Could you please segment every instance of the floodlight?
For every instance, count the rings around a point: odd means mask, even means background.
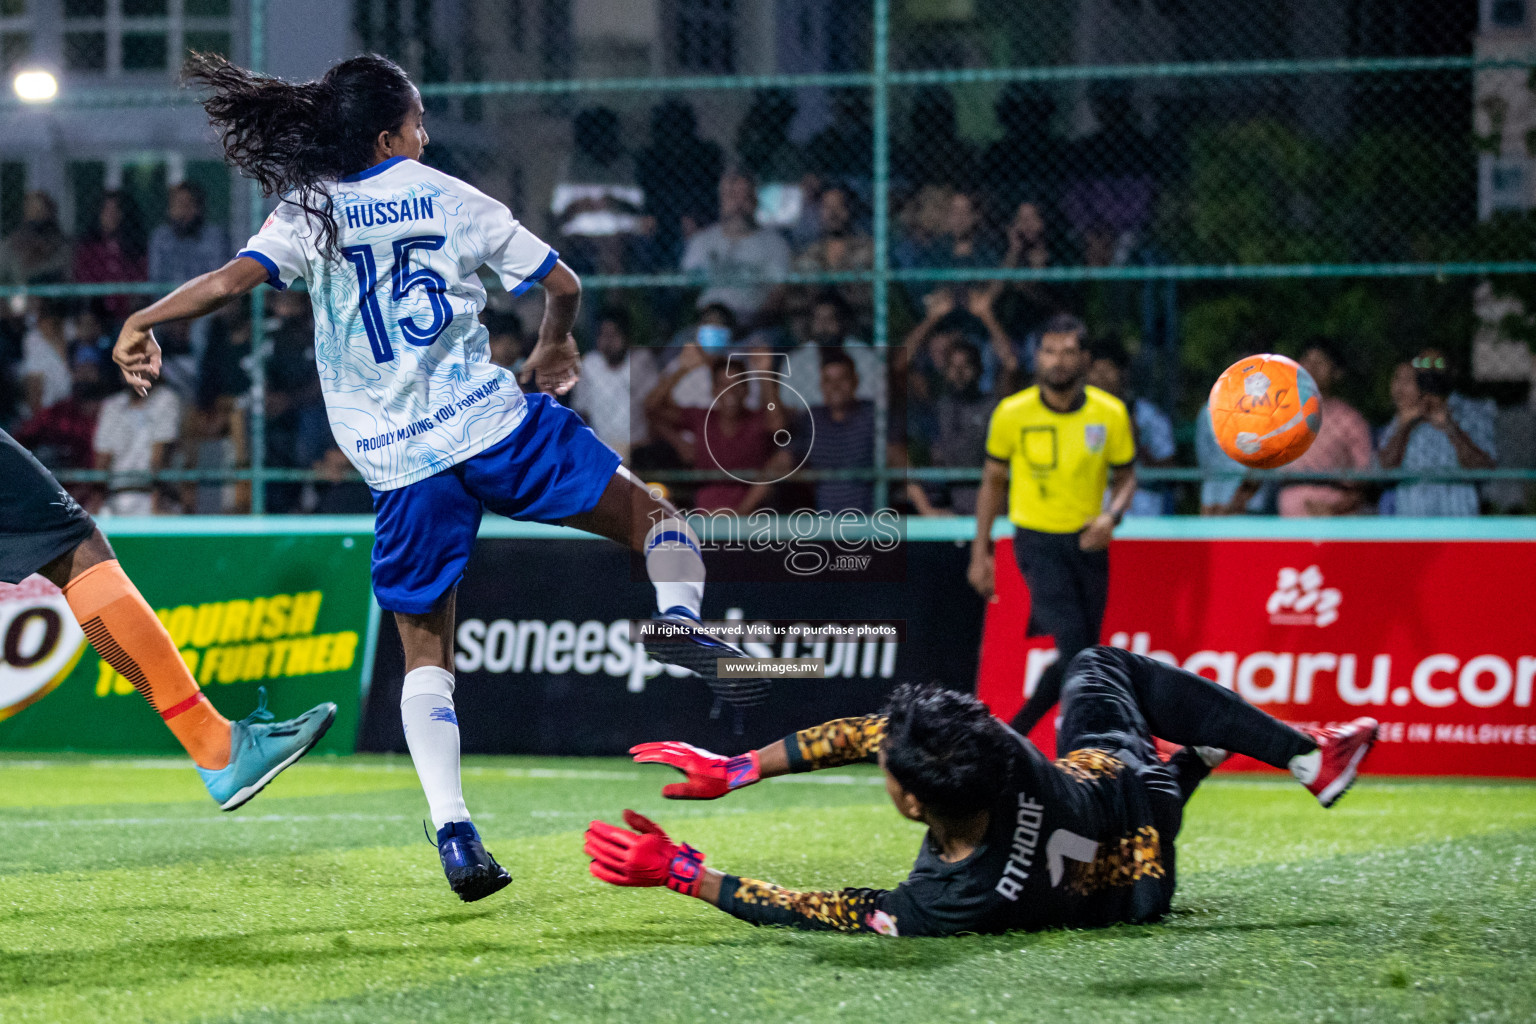
[[[18,98],[25,102],[35,103],[52,101],[58,94],[58,82],[53,74],[44,70],[25,70],[18,73],[13,80],[13,88]]]

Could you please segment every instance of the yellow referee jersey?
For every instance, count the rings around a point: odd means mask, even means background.
[[[988,456],[1008,464],[1010,471],[1009,518],[1016,526],[1049,533],[1077,533],[1102,511],[1109,468],[1129,464],[1135,457],[1133,433],[1125,405],[1111,394],[1089,385],[1079,406],[1070,412],[1058,413],[1045,404],[1037,385],[1012,395],[998,405],[992,415],[986,447]]]

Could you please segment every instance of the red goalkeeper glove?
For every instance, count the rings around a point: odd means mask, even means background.
[[[728,758],[681,742],[666,741],[639,744],[630,749],[634,762],[664,764],[678,769],[686,775],[686,782],[668,784],[662,790],[664,797],[672,799],[714,799],[760,780],[760,766],[756,751]]]
[[[673,842],[661,827],[633,810],[624,810],[623,815],[629,829],[599,821],[592,821],[585,835],[584,852],[592,858],[589,870],[595,878],[620,886],[644,887],[665,886],[684,895],[696,896],[703,877],[704,854],[691,846]]]

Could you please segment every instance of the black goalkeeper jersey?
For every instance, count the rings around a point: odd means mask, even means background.
[[[749,879],[725,876],[720,902],[722,909],[754,923],[919,936],[1148,921],[1167,912],[1174,887],[1174,837],[1182,817],[1177,790],[1162,763],[1144,763],[1124,750],[1078,749],[1053,762],[1015,733],[1020,748],[1013,777],[993,807],[985,839],[967,858],[953,864],[943,861],[931,836],[926,836],[910,876],[893,890],[853,889],[819,893],[795,892]],[[847,719],[796,734],[787,744],[793,771],[872,759],[884,731],[884,718]]]

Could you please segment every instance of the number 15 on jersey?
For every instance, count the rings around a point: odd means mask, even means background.
[[[396,239],[393,243],[393,265],[391,269],[391,316],[396,304],[404,300],[412,288],[420,287],[425,291],[432,314],[430,322],[423,327],[411,316],[395,318],[395,324],[406,341],[419,347],[430,346],[453,319],[446,297],[446,282],[442,276],[426,267],[410,270],[409,257],[412,249],[437,250],[442,248],[446,239],[440,235],[423,235]],[[372,245],[343,247],[342,253],[356,271],[360,293],[360,313],[375,361],[383,364],[395,358],[377,291],[379,275]]]

